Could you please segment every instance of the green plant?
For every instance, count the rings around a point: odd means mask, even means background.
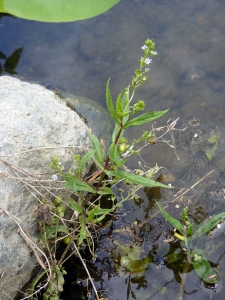
[[[184,208],[182,214],[180,221],[174,218],[156,201],[158,207],[162,214],[169,223],[177,230],[174,234],[174,236],[181,240],[183,250],[185,251],[187,258],[188,264],[192,265],[194,269],[199,276],[205,283],[210,284],[214,284],[218,282],[218,278],[204,254],[202,249],[196,248],[198,247],[193,246],[193,241],[197,239],[201,236],[209,232],[221,222],[225,217],[225,212],[220,213],[212,217],[208,221],[201,225],[196,229],[188,216],[188,212],[187,208]]]
[[[51,203],[43,204],[45,215],[40,224],[40,238],[42,243],[49,255],[51,269],[48,286],[43,299],[58,299],[60,291],[62,290],[64,269],[63,264],[68,257],[68,251],[73,244],[74,252],[80,257],[78,249],[84,243],[88,246],[94,258],[93,240],[92,240],[91,230],[96,230],[98,225],[101,225],[107,215],[112,213],[127,200],[133,199],[137,196],[136,192],[141,186],[152,187],[170,187],[154,180],[153,177],[156,169],[151,169],[146,172],[137,171],[136,174],[129,173],[125,165],[128,156],[138,154],[137,145],[141,143],[146,145],[155,143],[157,139],[153,131],[145,131],[141,137],[128,143],[124,134],[127,129],[132,126],[139,126],[158,118],[168,111],[148,112],[136,116],[138,112],[143,111],[145,107],[145,102],[139,99],[136,103],[132,104],[136,90],[147,80],[149,70],[148,66],[152,61],[151,56],[157,55],[154,49],[155,45],[152,40],[147,39],[144,46],[142,47],[144,54],[139,61],[139,67],[132,78],[132,85],[127,87],[118,96],[114,106],[111,94],[108,80],[106,87],[106,99],[108,110],[115,123],[115,127],[112,136],[112,142],[106,155],[97,136],[90,134],[89,136],[93,149],[85,154],[82,158],[78,155],[74,156],[75,168],[67,173],[63,172],[62,167],[57,156],[53,157],[51,167],[66,180],[65,188],[72,191],[73,195],[66,204],[61,198],[54,199]],[[89,160],[93,160],[98,170],[88,179],[84,178],[83,170],[86,164]],[[56,251],[57,245],[60,240],[64,240],[67,245],[60,259],[56,260]],[[116,189],[117,184],[122,181],[128,187],[125,193],[120,189]],[[65,220],[65,214],[66,206],[69,220]],[[121,201],[118,201],[116,196],[119,192]],[[110,203],[105,207],[102,200],[104,196],[104,203]],[[33,293],[35,283],[30,291]],[[47,273],[44,270],[43,276]],[[95,291],[98,300],[97,291]]]

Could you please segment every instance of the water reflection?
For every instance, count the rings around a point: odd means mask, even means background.
[[[18,48],[11,54],[7,57],[4,53],[0,51],[0,60],[1,60],[5,62],[1,64],[1,61],[0,62],[0,74],[2,74],[7,73],[12,75],[14,74],[18,74],[15,70],[20,60],[21,55],[23,50],[23,48]]]

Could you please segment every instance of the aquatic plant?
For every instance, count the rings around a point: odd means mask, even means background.
[[[63,168],[57,156],[53,157],[51,167],[57,172],[52,180],[57,180],[57,176],[63,177],[66,182],[65,188],[73,193],[68,203],[58,196],[52,201],[42,200],[42,204],[39,210],[40,221],[39,225],[41,246],[48,253],[50,269],[45,268],[42,274],[35,278],[30,288],[30,299],[35,291],[35,286],[42,283],[44,279],[48,282],[46,291],[43,295],[44,299],[59,299],[59,295],[63,288],[65,271],[63,266],[66,260],[72,255],[77,255],[81,260],[95,291],[96,298],[99,299],[98,291],[95,288],[85,263],[81,256],[79,251],[83,245],[87,245],[91,254],[95,257],[94,243],[91,233],[97,230],[99,225],[102,225],[107,215],[111,214],[126,201],[137,197],[136,193],[139,188],[143,186],[148,187],[157,187],[170,188],[170,187],[154,180],[155,168],[150,169],[146,172],[137,171],[132,173],[126,168],[125,164],[129,156],[139,154],[138,144],[151,145],[156,143],[157,138],[153,130],[145,131],[139,138],[129,142],[125,137],[125,133],[127,129],[133,126],[139,126],[152,121],[165,114],[168,110],[152,112],[147,112],[136,115],[145,109],[145,102],[139,99],[136,103],[132,104],[136,90],[147,80],[149,70],[148,66],[152,61],[151,57],[157,55],[155,51],[155,43],[148,38],[142,48],[144,56],[139,59],[139,67],[135,72],[132,78],[132,84],[124,89],[118,96],[114,105],[110,90],[109,79],[106,85],[106,103],[110,114],[115,123],[115,127],[112,136],[112,142],[107,153],[105,153],[101,143],[95,135],[91,134],[89,136],[93,149],[85,154],[83,157],[76,155],[74,157],[75,168],[67,173],[63,173]],[[88,178],[85,178],[83,172],[85,165],[91,160],[94,162],[98,170]],[[59,242],[63,240],[66,246],[59,259],[57,257],[56,252]],[[125,192],[117,187],[119,182],[123,182],[128,188]],[[172,128],[167,125],[165,130],[169,131]],[[120,201],[116,195],[119,195]],[[68,254],[71,248],[72,252]],[[133,272],[133,264],[131,268]]]
[[[213,269],[204,254],[204,251],[193,245],[193,241],[197,239],[203,235],[210,232],[215,227],[220,225],[219,223],[225,219],[225,212],[222,212],[210,218],[206,222],[202,224],[196,229],[194,225],[191,221],[188,215],[188,209],[187,207],[183,209],[182,214],[180,221],[174,218],[156,201],[158,207],[162,214],[165,218],[175,229],[174,236],[181,241],[181,246],[187,257],[188,266],[191,265],[202,280],[204,282],[208,284],[216,284],[218,281],[218,276]],[[173,262],[174,261],[178,260],[173,258]]]

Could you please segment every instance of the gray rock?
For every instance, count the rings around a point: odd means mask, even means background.
[[[84,97],[78,96],[62,91],[55,92],[62,100],[66,101],[67,105],[81,116],[91,129],[93,133],[97,136],[101,143],[103,148],[108,149],[112,141],[111,140],[112,133],[115,125],[109,113],[104,108],[99,105],[94,101]]]
[[[39,85],[26,83],[14,78],[3,76],[0,79],[0,158],[0,272],[0,300],[6,300],[14,298],[16,294],[29,279],[32,271],[37,263],[36,259],[28,245],[18,233],[18,226],[13,218],[6,214],[5,211],[20,219],[22,227],[27,229],[34,242],[37,237],[37,214],[38,200],[49,191],[56,194],[56,182],[50,179],[54,172],[49,166],[52,156],[57,155],[67,171],[73,164],[73,157],[75,153],[83,154],[91,146],[87,134],[91,131],[80,118],[77,113],[72,110],[52,92]],[[39,178],[50,181],[41,184],[33,181]],[[90,165],[84,171],[88,172]],[[45,149],[33,150],[45,147]]]

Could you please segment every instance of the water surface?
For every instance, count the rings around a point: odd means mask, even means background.
[[[168,119],[179,118],[178,128],[182,128],[182,124],[197,116],[201,121],[201,131],[207,128],[209,133],[213,130],[220,134],[219,154],[213,162],[201,170],[195,179],[181,176],[181,170],[187,167],[187,158],[194,152],[182,147],[183,136],[174,131],[174,137],[177,148],[176,152],[165,143],[159,143],[142,151],[142,158],[151,168],[156,163],[167,168],[175,177],[177,189],[189,186],[213,169],[217,172],[212,177],[208,178],[193,193],[196,199],[193,203],[194,217],[199,222],[209,215],[225,209],[223,202],[214,191],[223,189],[224,145],[224,136],[225,106],[224,102],[225,88],[225,62],[224,58],[225,38],[225,3],[219,0],[180,1],[176,0],[123,0],[109,11],[92,19],[72,23],[52,24],[42,23],[4,16],[0,19],[0,62],[2,66],[2,74],[15,76],[23,80],[42,83],[53,88],[58,88],[70,93],[90,98],[105,107],[105,84],[110,76],[113,97],[131,82],[131,76],[138,65],[137,60],[142,54],[141,46],[147,38],[154,39],[158,56],[153,58],[149,80],[139,91],[137,97],[146,101],[147,110],[159,110],[170,109],[168,113],[156,123],[155,127],[165,125]],[[100,272],[102,288],[106,290],[107,299],[117,300],[132,299],[174,299],[179,296],[179,280],[171,266],[159,271],[151,261],[141,281],[133,274],[115,272],[110,264],[109,271]],[[194,270],[187,273],[185,292],[182,299],[223,299],[224,287],[217,293],[205,290]],[[132,201],[124,207],[128,210],[126,220],[119,218],[120,224],[115,223],[114,227],[138,221],[143,222],[148,219],[155,210],[143,191],[143,201],[139,206]],[[103,254],[99,252],[100,263],[96,265],[101,269],[103,259],[107,260],[113,247],[112,241],[108,241],[108,250]],[[138,136],[144,130],[150,130],[150,124],[142,128],[136,128],[129,131],[128,137]],[[219,265],[222,272],[225,266],[223,250],[213,262]],[[138,233],[144,235],[143,250],[151,257],[146,231]],[[157,192],[150,197],[151,201],[174,196]],[[4,68],[5,59],[13,54],[14,60]],[[128,163],[131,168],[137,166],[137,159]],[[168,134],[167,139],[171,140],[172,136]],[[200,132],[190,131],[193,135]],[[167,249],[163,255],[168,253]]]

